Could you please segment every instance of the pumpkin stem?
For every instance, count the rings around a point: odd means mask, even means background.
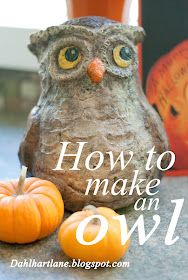
[[[86,205],[83,209],[83,211],[92,211],[94,215],[98,215],[99,214],[96,207],[92,205]],[[96,218],[94,218],[90,223],[98,225],[99,223],[100,225],[100,220]]]
[[[26,178],[27,172],[27,167],[23,166],[22,167],[20,177],[18,182],[17,191],[16,190],[17,195],[23,194],[23,190],[24,184]]]

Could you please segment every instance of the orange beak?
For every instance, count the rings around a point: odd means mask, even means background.
[[[102,62],[99,58],[94,58],[89,64],[87,70],[87,72],[92,82],[98,83],[97,84],[101,82],[104,76],[105,70],[105,68]]]

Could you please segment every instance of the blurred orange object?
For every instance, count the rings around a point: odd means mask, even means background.
[[[165,127],[169,138],[170,148],[176,155],[176,161],[173,169],[178,171],[172,175],[188,175],[188,40],[185,40],[168,53],[159,59],[154,65],[149,74],[147,79],[146,90],[147,96],[149,101],[159,113],[164,122]]]
[[[80,17],[85,16],[101,16],[109,18],[121,22],[123,18],[124,5],[126,4],[126,0],[115,0],[117,1],[111,0],[67,0],[68,16],[70,18]]]

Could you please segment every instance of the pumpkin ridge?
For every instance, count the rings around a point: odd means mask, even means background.
[[[25,184],[23,190],[26,194],[28,191],[28,190],[32,184],[36,182],[36,180],[41,180],[39,178],[31,177],[25,179]]]
[[[41,239],[47,236],[46,234],[41,236],[42,228],[42,218],[39,206],[37,203],[38,202],[39,204],[41,201],[40,202],[40,198],[35,197],[37,198],[35,200],[32,196],[32,198],[35,202],[35,205],[36,203],[38,209],[40,213],[41,221],[41,228],[40,233],[38,239]],[[55,228],[57,228],[58,224],[59,226],[59,221],[60,217],[59,212],[56,206],[50,197],[46,195],[42,194],[39,195],[43,196],[44,196],[44,197],[49,199],[50,201],[54,206],[56,210],[57,214],[57,223]],[[55,224],[54,222],[53,225]],[[53,228],[53,230],[52,233],[54,230]]]
[[[66,232],[70,226],[71,227],[72,227],[77,224],[77,228],[78,226],[78,224],[82,221],[84,220],[82,219],[79,221],[75,221],[67,225],[66,224],[66,229],[63,231]]]
[[[31,196],[31,198],[34,202],[38,210],[40,218],[40,230],[37,238],[38,240],[41,234],[42,228],[42,218],[40,210],[37,203],[35,199]]]
[[[0,197],[0,202],[1,200],[2,199],[9,196],[10,195],[2,194],[1,192]]]
[[[119,224],[117,228],[117,226],[112,227],[111,235],[112,237],[112,230],[113,232],[113,233],[117,235],[119,230],[120,230],[120,226]],[[130,237],[123,246],[123,248],[129,248],[131,240]],[[128,226],[126,226],[126,230],[128,234]],[[122,257],[124,254],[124,252],[122,252]],[[120,243],[120,245],[122,249],[122,245]],[[116,248],[116,243],[115,246]],[[113,238],[112,239],[113,241]],[[121,240],[120,241],[121,243]]]
[[[114,243],[113,241],[114,237],[113,236],[118,234],[119,227],[117,230],[117,227],[110,226],[112,225],[109,223],[108,232],[107,237],[108,235],[108,241],[110,242],[111,248],[111,250],[112,248],[114,252],[115,251],[114,248]],[[117,241],[116,244],[115,245],[117,245]],[[115,246],[116,249],[117,246]]]
[[[24,188],[26,193],[28,193],[32,191],[31,189],[30,191],[30,188],[35,189],[35,187],[36,189],[35,184],[38,184],[37,180],[39,180],[40,183],[40,179],[38,178],[33,178],[33,180],[30,180],[30,178],[26,178],[26,186],[27,184],[26,188]]]
[[[105,252],[105,258],[108,259],[111,254],[110,250],[109,252],[108,243],[110,242],[109,233],[108,231],[105,237],[102,238],[104,239],[100,240],[106,243],[104,244]],[[108,225],[108,229],[109,231],[109,227]]]
[[[40,220],[40,213],[38,213],[38,210],[32,198],[28,195],[17,195],[19,196],[15,197],[15,202],[19,204],[18,205],[14,204],[16,205],[18,210],[16,211],[15,212],[14,218],[15,224],[16,225],[17,219],[23,223],[22,227],[26,229],[29,234],[28,236],[23,236],[21,241],[19,241],[20,233],[20,228],[17,228],[19,227],[15,226],[15,232],[17,232],[17,237],[15,242],[20,244],[24,244],[30,242],[32,242],[38,239],[38,235],[40,231],[40,224],[39,226]],[[23,214],[25,217],[24,222],[22,219],[21,221],[18,214],[20,211],[20,207],[22,210]],[[24,210],[28,211],[27,212],[27,217],[25,216],[25,212]],[[34,236],[31,240],[30,234],[34,235]],[[25,237],[28,238],[29,235],[29,241],[25,240]],[[30,226],[30,220],[33,221],[31,224],[33,227]],[[22,201],[19,200],[20,196],[22,199]],[[39,216],[37,217],[36,218],[36,213]],[[32,232],[31,230],[32,228]]]
[[[12,222],[13,220],[12,225],[13,232],[15,232],[14,219],[14,207],[15,201],[15,197],[12,197]],[[15,239],[13,239],[14,241],[15,243]]]
[[[0,186],[0,190],[1,194],[8,196],[12,196],[12,195],[8,190],[8,189],[1,187]]]
[[[49,198],[53,203],[57,211],[58,215],[58,220],[60,220],[59,223],[61,222],[60,218],[61,216],[61,220],[62,219],[61,215],[62,216],[60,212],[60,208],[58,207],[56,202],[53,196],[49,196],[51,195],[44,193],[46,194],[42,193],[30,193],[30,195],[38,195],[36,194],[42,195]]]
[[[16,193],[16,189],[18,182],[18,180],[12,180],[11,182],[10,180],[10,184],[12,188],[14,193]]]
[[[69,231],[72,230],[74,230],[74,227],[77,226],[76,228],[77,228],[79,223],[77,222],[79,221],[75,221],[72,223],[67,225],[65,228],[63,227],[60,228],[58,236],[59,236],[60,243],[62,244],[62,243],[61,239],[62,241],[68,233],[69,236]],[[63,248],[64,250],[64,246],[62,246]],[[71,257],[70,255],[69,257]]]
[[[15,210],[15,205],[16,201],[15,197],[12,198],[14,199],[13,202],[12,207],[13,217],[16,217],[15,216],[16,212],[15,214],[16,211]],[[13,218],[13,224],[12,229],[13,227],[13,232],[15,233],[15,227],[16,229],[15,224],[15,219]],[[16,233],[15,236],[15,237],[13,242],[16,243]]]
[[[42,186],[46,188],[51,188],[57,190],[57,188],[54,184],[49,181],[40,179],[39,178],[35,178],[36,180],[30,183],[32,184],[28,187],[27,192],[31,192],[39,187],[43,187]]]
[[[1,181],[0,182],[0,188],[3,188],[10,192],[10,194],[11,196],[14,190],[15,190],[13,185],[8,182],[6,182],[6,184]]]
[[[69,217],[79,212],[74,212],[76,213],[74,213],[65,219],[63,223],[64,227],[66,224],[66,228],[67,227],[77,222],[78,223],[79,223],[85,218],[87,217],[84,217],[84,218],[80,216],[76,216],[75,215],[74,220],[75,221],[71,220],[72,221],[68,220]],[[78,211],[80,212],[82,211]]]
[[[1,235],[2,241],[6,241],[7,236],[8,236],[10,244],[11,243],[15,242],[11,240],[13,240],[13,239],[9,237],[13,237],[11,234],[11,236],[8,234],[13,233],[13,224],[11,222],[13,217],[13,213],[11,205],[12,207],[13,203],[13,198],[9,196],[4,196],[5,200],[4,201],[0,201],[0,210],[4,212],[3,213],[4,215],[2,220],[0,221],[2,222],[1,225],[5,231],[3,232],[3,236],[1,232]],[[9,222],[7,226],[6,221],[4,225],[4,217],[6,217],[6,219],[9,219]],[[6,223],[6,227],[4,227],[5,225]],[[12,214],[12,218],[11,216]]]

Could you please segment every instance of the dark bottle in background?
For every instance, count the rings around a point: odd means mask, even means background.
[[[142,0],[142,24],[145,30],[147,35],[142,46],[143,50],[143,81],[145,86],[147,76],[149,71],[155,62],[163,55],[164,55],[177,45],[179,43],[188,38],[188,0]]]
[[[147,0],[142,0],[142,23],[147,35],[142,47],[143,81],[144,88],[149,101],[160,115],[162,119],[168,135],[171,150],[175,153],[176,159],[172,175],[188,175],[188,89],[188,0],[159,0],[155,1]]]

